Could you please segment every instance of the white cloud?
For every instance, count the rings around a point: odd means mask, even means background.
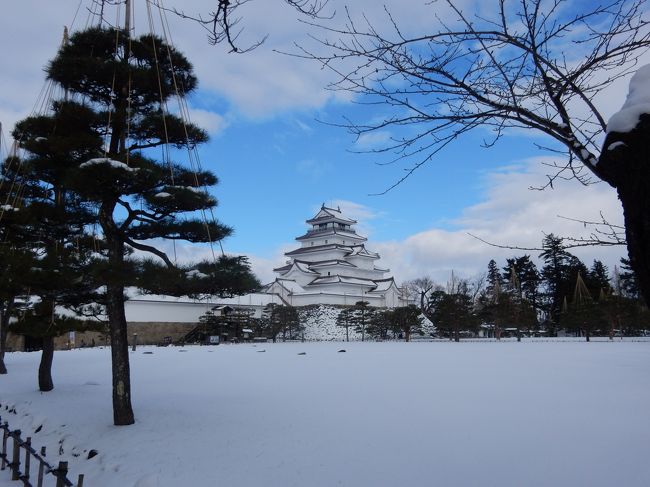
[[[209,46],[205,29],[195,23],[167,13],[173,42],[193,63],[200,82],[200,89],[225,98],[230,104],[232,110],[247,117],[265,118],[292,110],[305,110],[321,107],[329,100],[348,100],[352,97],[348,93],[328,91],[324,86],[334,78],[330,71],[322,69],[317,63],[282,54],[276,51],[296,51],[294,43],[306,43],[314,29],[298,20],[299,14],[282,0],[260,0],[243,5],[240,11],[243,31],[239,41],[244,47],[268,35],[267,41],[257,49],[247,54],[229,54],[226,45]],[[1,101],[3,121],[8,131],[15,121],[28,115],[43,84],[44,78],[43,68],[55,54],[61,42],[64,25],[71,26],[73,19],[72,31],[86,27],[92,19],[89,15],[90,0],[58,0],[54,3],[40,0],[24,0],[4,5],[0,34],[0,42],[5,48],[0,51],[0,62],[3,66]],[[387,3],[401,20],[404,28],[424,25],[431,20],[434,10],[423,2],[401,2],[391,0]],[[208,15],[214,6],[204,0],[166,1],[166,7],[183,9],[187,13]],[[356,13],[364,12],[371,18],[385,23],[387,19],[381,6],[372,0],[356,0],[353,7]],[[136,2],[133,23],[137,34],[150,31],[144,2]],[[337,22],[344,22],[344,0],[330,0],[329,9],[338,12]],[[106,9],[108,20],[117,22],[113,7]],[[154,11],[154,28],[160,35],[158,13]]]
[[[331,165],[327,163],[312,159],[304,159],[296,162],[296,168],[298,172],[302,177],[307,178],[312,181],[317,181],[322,179],[324,175],[330,171]]]
[[[544,178],[544,168],[540,163],[540,159],[531,159],[519,170],[513,167],[487,176],[487,186],[485,198],[482,202],[464,209],[460,217],[453,222],[457,228],[452,230],[433,228],[425,230],[409,237],[402,241],[376,242],[371,245],[382,254],[382,263],[389,265],[397,279],[402,280],[428,275],[440,282],[446,281],[452,268],[467,277],[485,271],[488,262],[492,257],[502,266],[506,258],[527,253],[535,259],[540,252],[494,248],[472,237],[469,233],[496,244],[533,248],[539,248],[545,232],[567,237],[586,236],[591,232],[581,224],[562,219],[558,215],[578,219],[599,220],[601,212],[613,224],[622,224],[622,210],[614,190],[603,183],[585,187],[574,181],[567,181],[556,184],[553,190],[540,191],[528,190],[529,186],[539,184]],[[611,269],[626,252],[625,247],[589,247],[570,250],[589,266],[594,258],[603,260]]]
[[[212,136],[218,135],[228,127],[229,121],[223,116],[215,112],[196,108],[190,108],[190,118],[193,123],[205,130]]]
[[[375,131],[371,132],[362,134],[357,138],[355,142],[355,146],[361,150],[366,150],[378,147],[382,147],[390,140],[391,136],[390,132],[386,131]]]

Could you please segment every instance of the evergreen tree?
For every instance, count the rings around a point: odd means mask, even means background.
[[[167,102],[172,96],[184,97],[195,89],[197,82],[191,66],[184,56],[152,34],[130,39],[128,31],[94,28],[73,35],[47,68],[48,77],[63,87],[75,99],[83,100],[82,105],[93,112],[103,123],[93,129],[105,139],[105,146],[75,168],[68,185],[84,201],[94,206],[106,245],[107,263],[105,303],[109,322],[112,355],[114,424],[121,425],[133,423],[128,352],[128,340],[124,310],[124,287],[129,282],[130,266],[126,258],[129,249],[152,253],[173,268],[173,263],[166,254],[143,241],[159,238],[197,242],[217,241],[230,234],[231,228],[195,217],[196,212],[209,213],[217,202],[205,189],[218,181],[212,173],[200,170],[190,171],[168,160],[156,161],[150,157],[152,147],[192,148],[208,139],[205,132],[166,111]]]
[[[545,264],[540,272],[546,289],[546,299],[545,310],[550,321],[554,327],[558,325],[563,301],[572,296],[578,273],[586,275],[587,269],[579,259],[566,251],[562,238],[549,234],[544,239],[542,244],[543,252],[539,255]]]
[[[32,300],[39,298],[11,330],[16,333],[38,338],[43,343],[38,378],[40,391],[48,391],[54,389],[51,371],[54,352],[54,337],[73,331],[102,330],[103,324],[93,319],[74,319],[62,312],[68,311],[80,316],[87,311],[91,313],[99,299],[97,291],[99,284],[93,280],[94,251],[93,238],[85,229],[94,222],[94,215],[89,205],[68,189],[68,182],[74,170],[100,149],[103,140],[93,129],[99,121],[92,111],[76,103],[58,101],[53,103],[51,114],[30,117],[17,124],[13,136],[28,155],[20,163],[20,171],[24,174],[23,189],[26,199],[24,210],[27,215],[29,232],[39,256],[29,275],[29,289]]]
[[[0,168],[0,374],[6,374],[7,370],[4,360],[8,329],[11,318],[17,316],[17,298],[26,294],[29,287],[28,277],[36,259],[34,249],[30,242],[28,224],[28,215],[24,208],[24,198],[22,174],[18,169],[20,162],[16,157],[9,157]]]
[[[344,327],[346,332],[346,342],[349,341],[349,328],[354,326],[354,318],[353,320],[354,309],[351,307],[347,307],[342,309],[337,316],[336,323],[337,326]]]
[[[355,328],[356,332],[361,334],[361,340],[365,341],[366,328],[371,320],[374,313],[374,308],[370,307],[368,301],[358,301],[351,309],[351,321]],[[347,329],[346,334],[347,336]]]
[[[562,312],[561,322],[564,327],[570,330],[575,330],[579,333],[583,333],[588,343],[593,329],[603,328],[606,326],[604,313],[598,302],[593,299],[580,273],[576,277],[574,292],[570,303],[565,302]]]
[[[491,259],[488,264],[487,277],[486,275],[487,282],[487,286],[486,291],[488,295],[493,296],[495,289],[501,282],[501,278],[496,261],[493,259]]]
[[[469,331],[474,332],[479,322],[477,316],[474,312],[474,307],[470,296],[460,288],[451,294],[444,291],[439,291],[435,294],[432,318],[436,327],[449,335],[450,338],[459,343],[461,331]]]
[[[630,265],[629,259],[622,258],[620,259],[621,265],[621,271],[619,275],[621,283],[622,293],[625,296],[631,298],[639,298],[640,294],[635,274]]]
[[[394,308],[388,316],[394,330],[403,334],[405,341],[409,342],[413,334],[416,333],[423,335],[422,324],[422,314],[416,305],[411,304],[407,306]]]
[[[601,295],[610,295],[613,289],[610,282],[609,269],[599,260],[594,260],[592,266],[589,270],[584,280],[586,285],[590,292],[593,300],[599,301]]]
[[[533,308],[538,310],[541,305],[539,289],[541,281],[541,277],[536,265],[531,259],[529,255],[523,255],[523,256],[507,259],[507,264],[503,269],[503,276],[504,282],[512,282],[512,270],[514,269],[522,297],[526,299]]]
[[[392,310],[381,309],[374,312],[371,317],[366,330],[369,335],[378,340],[384,340],[388,339],[389,333],[393,329],[391,318]]]
[[[260,324],[265,335],[275,343],[279,334],[282,333],[283,341],[287,339],[297,339],[304,330],[304,326],[300,322],[298,313],[295,307],[271,303],[264,308]]]

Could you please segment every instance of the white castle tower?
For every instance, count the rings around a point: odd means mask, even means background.
[[[278,276],[275,281],[265,287],[265,292],[277,294],[288,304],[294,306],[303,306],[313,304],[353,305],[359,301],[366,301],[372,306],[393,308],[407,304],[393,278],[385,277],[389,270],[378,267],[379,254],[370,251],[365,248],[366,238],[356,233],[354,226],[357,222],[344,216],[339,209],[328,208],[323,205],[318,213],[305,222],[312,227],[303,235],[295,238],[302,246],[285,254],[289,259],[285,266],[273,270]]]

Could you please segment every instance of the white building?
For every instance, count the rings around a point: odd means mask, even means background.
[[[294,306],[302,306],[316,304],[353,305],[359,301],[367,301],[370,306],[391,308],[408,304],[392,277],[385,277],[389,270],[378,266],[380,255],[365,248],[366,238],[358,234],[354,228],[356,221],[345,217],[339,209],[328,208],[323,205],[318,213],[306,222],[311,228],[303,235],[295,238],[302,246],[285,254],[289,259],[285,265],[274,270],[278,276],[275,281],[264,287],[263,292],[280,296],[285,303]]]

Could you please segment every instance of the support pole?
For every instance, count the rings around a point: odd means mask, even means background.
[[[16,481],[20,479],[20,439],[21,431],[16,429],[13,433],[13,454],[11,466],[12,474],[11,480]]]

